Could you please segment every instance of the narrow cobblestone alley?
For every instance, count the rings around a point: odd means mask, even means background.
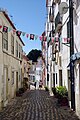
[[[57,106],[57,102],[56,98],[53,98],[55,97],[49,95],[46,91],[42,90],[30,90],[32,91],[27,91],[24,93],[22,97],[17,97],[10,102],[7,107],[3,108],[5,109],[0,112],[0,120],[79,120],[78,118],[73,111],[72,111],[67,107],[63,107]]]

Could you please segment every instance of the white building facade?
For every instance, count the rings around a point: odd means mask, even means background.
[[[48,66],[51,66],[49,70],[48,68],[49,74],[49,87],[54,86],[54,87],[59,86],[66,86],[67,90],[68,90],[68,94],[70,106],[71,108],[71,89],[70,72],[70,67],[71,66],[67,67],[69,65],[70,61],[70,44],[68,40],[63,38],[67,38],[71,37],[68,35],[70,34],[69,31],[70,27],[69,22],[69,8],[66,14],[60,15],[59,10],[58,8],[61,2],[66,2],[68,5],[69,7],[69,0],[46,0],[47,3],[48,13],[49,11],[48,16],[50,12],[50,7],[52,10],[52,4],[54,4],[54,18],[53,23],[55,31],[55,36],[58,36],[59,40],[59,43],[57,48],[57,52],[55,52],[55,43],[51,44],[49,44],[48,51],[48,55],[47,53],[48,59],[46,60],[50,60],[48,62]],[[75,110],[77,115],[80,116],[80,106],[79,108],[80,100],[80,59],[79,61],[80,57],[79,55],[80,49],[79,45],[80,41],[79,39],[80,37],[80,33],[79,35],[80,27],[80,1],[78,0],[73,0],[74,4],[73,16],[74,34],[74,55],[78,53],[78,58],[74,63],[74,82],[75,86],[74,90],[75,94]],[[49,34],[47,32],[48,30],[50,34],[50,31],[53,29],[46,28],[46,35],[48,38]],[[50,22],[49,19],[46,20],[49,22]],[[52,44],[52,48],[50,47]],[[55,59],[53,62],[54,57]],[[50,36],[53,37],[53,36],[54,35]],[[52,54],[51,56],[49,55]],[[51,62],[52,59],[52,64]],[[61,30],[60,28],[61,26]],[[51,74],[52,72],[52,76]]]
[[[2,28],[0,30],[0,108],[4,107],[11,99],[12,98],[16,95],[16,90],[21,87],[21,72],[20,61],[22,61],[22,48],[24,44],[21,39],[20,37],[16,36],[16,34],[14,34],[12,30],[16,30],[15,26],[13,24],[9,18],[5,11],[1,11],[0,14],[0,26],[2,26]],[[11,29],[11,31],[3,32],[3,27],[5,26]]]
[[[53,46],[52,42],[50,38],[51,37],[53,37],[54,25],[54,21],[53,23],[54,17],[53,19],[54,13],[54,5],[52,0],[51,1],[50,0],[46,1],[47,13],[47,17],[45,29],[45,34],[46,32],[45,36],[47,37],[46,42],[46,67],[47,65],[46,70],[46,86],[48,86],[51,92],[51,88],[53,87],[53,73],[54,75],[53,68],[53,64],[54,64],[52,52],[54,52],[52,50]]]

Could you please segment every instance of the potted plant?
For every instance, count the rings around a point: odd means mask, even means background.
[[[24,93],[24,88],[19,88],[20,93]]]
[[[55,96],[57,94],[56,89],[55,87],[52,87],[52,91]]]
[[[68,92],[65,86],[58,86],[60,87],[56,87],[57,96],[58,100],[58,103],[63,106],[67,106],[66,105],[68,106]]]
[[[25,92],[24,88],[18,88],[20,89],[16,90],[16,96],[23,96],[21,95]]]
[[[45,85],[45,90],[48,91],[49,91],[48,87],[46,86]]]
[[[20,90],[16,90],[16,96],[18,97],[22,96],[22,94]]]

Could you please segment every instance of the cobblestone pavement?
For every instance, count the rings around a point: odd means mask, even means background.
[[[3,108],[5,109],[0,112],[0,120],[79,120],[78,118],[73,111],[70,110],[69,107],[63,107],[57,106],[57,102],[56,98],[53,98],[55,97],[49,95],[46,91],[42,90],[30,90],[32,91],[27,91],[24,93],[22,97],[17,97],[10,102],[7,106],[7,107]]]

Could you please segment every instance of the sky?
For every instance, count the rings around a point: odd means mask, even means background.
[[[19,30],[23,32],[26,32],[26,34],[32,34],[36,35],[41,36],[41,35],[44,31],[45,30],[46,14],[46,0],[0,0],[0,8],[3,8],[7,10],[8,12],[8,14],[10,18],[15,26],[17,30]],[[41,50],[41,42],[39,38],[39,36],[37,40],[31,40],[25,36],[23,37],[22,38],[22,39],[25,45],[23,48],[23,49],[27,55],[32,49],[36,49]]]

